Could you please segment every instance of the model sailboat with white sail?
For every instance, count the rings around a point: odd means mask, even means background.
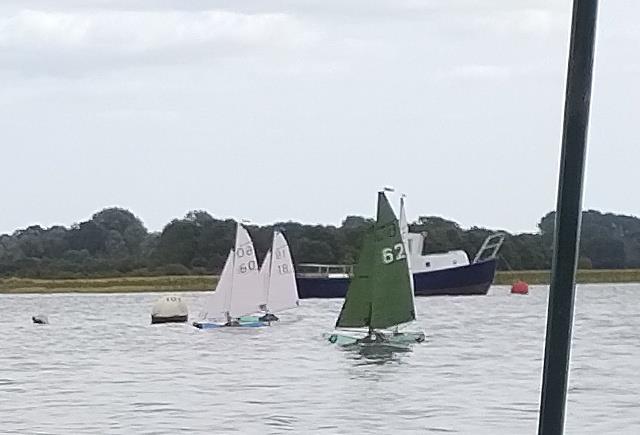
[[[404,345],[424,341],[426,337],[422,331],[412,332],[400,331],[400,326],[416,320],[414,299],[405,243],[399,223],[384,193],[379,191],[376,222],[371,233],[366,235],[342,309],[336,323],[336,332],[327,336],[330,342],[343,345],[378,344]]]
[[[255,327],[266,325],[256,319],[243,319],[243,317],[260,311],[260,307],[262,303],[262,285],[255,250],[250,236],[245,227],[238,223],[236,234],[235,247],[230,251],[214,293],[207,298],[201,316],[201,320],[193,323],[195,327],[202,329],[236,326]]]
[[[260,272],[264,286],[263,299],[264,303],[261,307],[265,314],[259,319],[262,321],[275,321],[279,318],[274,314],[299,306],[299,299],[295,275],[295,270],[288,244],[286,239],[281,231],[276,230],[273,235],[272,246],[271,250],[266,255]]]

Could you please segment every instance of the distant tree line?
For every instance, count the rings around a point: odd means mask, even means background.
[[[44,228],[36,225],[0,236],[0,277],[60,278],[64,277],[207,274],[219,273],[235,237],[235,221],[216,219],[204,211],[189,211],[183,219],[174,219],[160,232],[149,232],[139,218],[126,209],[108,208],[93,215],[90,220],[67,227],[59,226]],[[306,225],[294,222],[284,222],[266,226],[248,225],[260,260],[269,247],[274,227],[282,229],[289,241],[293,257],[297,263],[353,264],[356,260],[364,235],[373,223],[373,219],[357,216],[347,216],[340,226]],[[583,213],[580,268],[640,268],[640,218],[590,210]],[[550,212],[540,220],[538,233],[506,234],[505,242],[500,252],[498,265],[499,269],[530,270],[550,268],[555,214]],[[464,249],[472,259],[485,238],[496,230],[474,227],[464,230],[456,223],[439,217],[423,216],[410,225],[411,232],[426,232],[425,253]]]

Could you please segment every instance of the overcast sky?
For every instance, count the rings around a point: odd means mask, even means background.
[[[89,218],[92,213],[110,205],[131,209],[153,231],[191,209],[203,209],[217,217],[232,217],[266,224],[278,220],[338,224],[348,214],[373,215],[376,190],[387,184],[408,195],[408,216],[441,215],[463,224],[533,232],[540,217],[555,207],[571,8],[571,1],[373,0],[193,1],[181,0],[3,0],[0,4],[0,234],[33,224],[69,224]],[[639,215],[640,157],[640,2],[633,0],[600,1],[585,199],[584,207]]]

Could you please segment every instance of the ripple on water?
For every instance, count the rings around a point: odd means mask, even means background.
[[[324,341],[321,334],[331,331],[341,300],[304,300],[299,310],[283,317],[283,321],[273,327],[252,330],[200,331],[187,325],[149,325],[149,311],[158,294],[110,295],[1,295],[4,313],[0,323],[5,338],[0,343],[0,419],[3,433],[92,434],[172,434],[178,432],[213,434],[317,433],[322,434],[432,433],[493,434],[536,433],[547,293],[544,287],[532,286],[530,296],[513,298],[506,287],[494,287],[488,297],[448,298],[418,298],[419,325],[427,332],[428,342],[403,352],[376,349],[342,350]],[[640,433],[640,411],[637,399],[640,382],[638,334],[640,330],[640,286],[591,286],[583,286],[578,290],[567,421],[567,434]],[[48,313],[51,324],[41,328],[29,323],[34,311]],[[184,296],[193,312],[205,294],[189,294]]]

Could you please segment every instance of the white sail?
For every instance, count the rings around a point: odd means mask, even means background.
[[[224,266],[214,293],[211,294],[206,298],[202,315],[203,319],[218,320],[226,320],[226,311],[228,313],[230,306],[233,276],[233,270],[234,252],[232,248],[230,251]]]
[[[403,240],[408,249],[408,240],[409,229],[407,220],[406,215],[404,199],[404,194],[400,200],[400,211],[399,222],[400,232]]]
[[[229,313],[231,317],[235,318],[254,313],[260,310],[262,295],[262,287],[259,273],[259,269],[254,247],[250,236],[246,229],[240,224],[238,224],[236,236],[234,259],[233,277],[231,301],[229,309]]]
[[[271,266],[267,290],[267,307],[269,312],[277,312],[296,307],[299,299],[298,294],[294,266],[286,239],[281,232],[275,230],[274,235],[271,256]]]
[[[412,267],[411,263],[413,250],[416,248],[412,245],[412,241],[409,234],[409,228],[407,220],[405,206],[404,195],[402,195],[400,199],[400,206],[399,227],[402,240],[405,247],[405,251],[408,255],[408,267],[409,271],[411,288],[413,294],[414,290],[414,283]],[[415,305],[415,294],[414,296],[414,307]]]
[[[267,310],[266,309],[268,294],[269,279],[271,270],[271,249],[266,254],[260,269],[260,279],[262,286],[262,297],[261,302],[264,306],[263,310]]]

